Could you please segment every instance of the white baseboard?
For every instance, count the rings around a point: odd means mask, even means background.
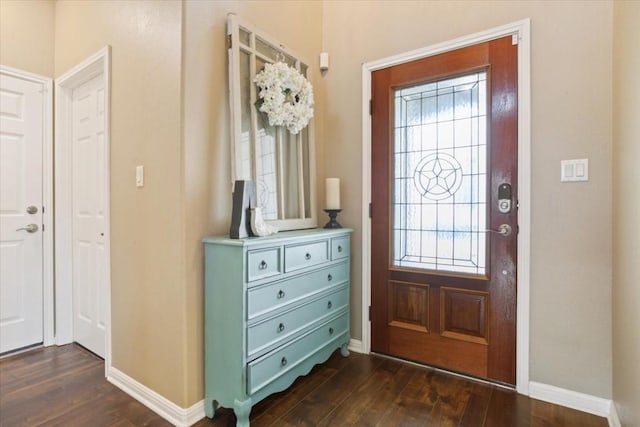
[[[204,399],[203,399],[193,405],[185,410],[183,409],[186,413],[186,419],[187,421],[186,426],[190,426],[196,423],[202,419],[206,417],[205,410],[205,403]]]
[[[351,338],[348,347],[349,350],[358,353],[364,353],[362,342],[361,340],[358,340]]]
[[[611,400],[602,398],[553,386],[532,381],[529,385],[529,393],[530,397],[536,399],[559,405],[600,416],[609,419],[611,412],[612,404]]]
[[[206,416],[204,399],[187,408],[182,408],[166,398],[115,368],[111,367],[107,376],[107,380],[126,393],[177,427],[188,427],[194,424]],[[362,341],[351,339],[348,346],[349,350],[358,353],[363,353]]]
[[[115,368],[110,367],[107,380],[140,402],[177,427],[189,427],[205,417],[204,399],[185,409],[179,406]],[[607,418],[610,427],[621,427],[614,401],[541,383],[529,382],[529,397],[578,410]],[[349,350],[358,353],[363,353],[362,341],[351,339],[349,345]]]
[[[107,376],[107,380],[126,393],[177,427],[188,427],[205,417],[204,404],[204,400],[198,402],[188,408],[182,408],[166,398],[115,368],[111,367]]]
[[[613,400],[611,401],[610,412],[608,418],[608,423],[610,427],[622,427],[622,425],[617,412],[616,406],[614,401]]]

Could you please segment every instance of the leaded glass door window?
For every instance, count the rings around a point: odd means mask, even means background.
[[[486,102],[487,72],[481,71],[461,76],[395,90],[394,99],[393,160],[394,164],[393,205],[393,265],[400,267],[437,270],[485,275],[486,265],[487,149]]]

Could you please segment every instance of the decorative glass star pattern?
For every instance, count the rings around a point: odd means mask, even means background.
[[[414,183],[417,189],[423,197],[433,200],[442,200],[452,196],[460,187],[462,180],[462,168],[458,161],[450,155],[445,153],[433,153],[421,159],[416,168],[414,174]]]

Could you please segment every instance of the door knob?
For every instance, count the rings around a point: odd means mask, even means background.
[[[485,230],[487,232],[492,232],[501,235],[505,237],[511,235],[513,230],[512,231],[512,227],[508,224],[501,224],[496,231],[491,229]]]
[[[29,224],[25,226],[17,229],[15,230],[17,231],[24,230],[30,233],[34,233],[34,232],[38,231],[39,228],[37,224]]]

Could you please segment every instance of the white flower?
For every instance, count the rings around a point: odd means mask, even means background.
[[[312,85],[304,76],[295,69],[281,62],[277,62],[273,64],[266,64],[264,69],[256,75],[254,81],[259,89],[258,96],[262,102],[258,111],[266,113],[271,126],[284,126],[293,134],[297,134],[305,127],[313,116],[313,106],[314,102]]]

